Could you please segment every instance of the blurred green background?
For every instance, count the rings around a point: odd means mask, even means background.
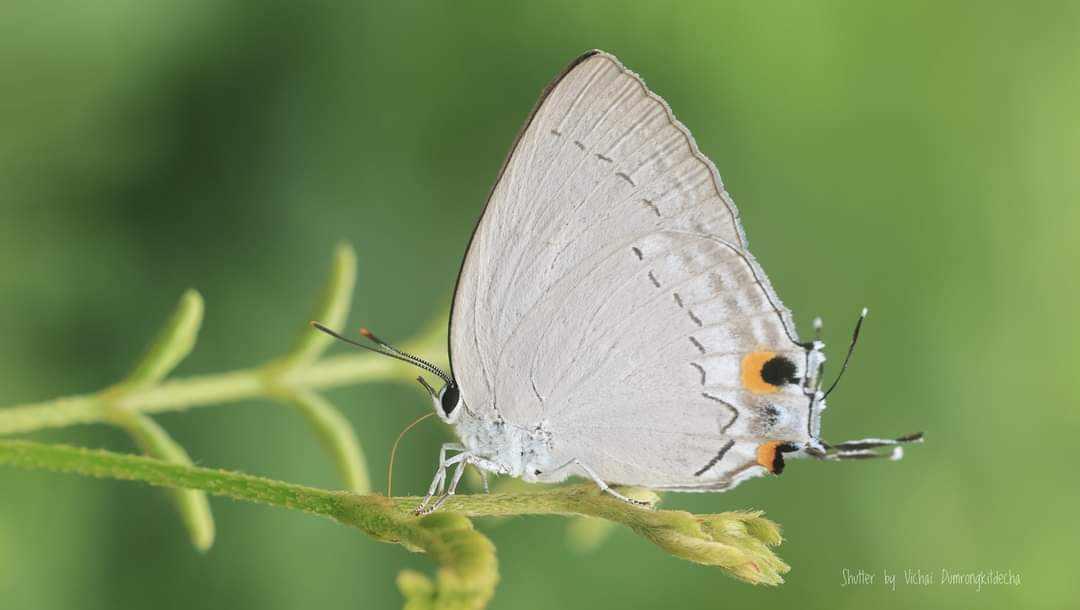
[[[664,504],[702,512],[758,507],[785,527],[781,555],[794,567],[779,589],[756,588],[674,558],[621,529],[591,554],[572,550],[563,518],[531,518],[480,525],[498,545],[502,578],[492,608],[924,607],[1059,608],[1075,603],[1078,491],[1072,450],[1080,433],[1076,394],[1080,129],[1080,5],[1072,2],[288,3],[237,1],[7,2],[0,10],[0,405],[96,390],[121,377],[188,286],[204,292],[208,310],[199,345],[177,374],[218,373],[280,355],[306,316],[338,240],[349,240],[359,251],[360,279],[349,325],[368,324],[396,342],[407,339],[444,311],[468,236],[508,145],[542,87],[573,57],[594,46],[614,52],[669,101],[716,164],[740,207],[753,250],[804,330],[820,314],[836,361],[860,306],[873,309],[851,373],[830,402],[823,429],[830,439],[927,431],[928,441],[899,463],[795,464],[778,480],[755,480],[723,495],[668,495]],[[214,499],[219,541],[206,557],[193,551],[165,495],[144,486],[0,469],[0,608],[395,608],[401,604],[393,579],[403,566],[431,570],[426,560],[316,517]],[[266,401],[159,416],[199,463],[332,488],[338,485],[332,466],[295,413]],[[329,394],[359,429],[378,489],[397,431],[430,406],[415,386],[350,387]],[[415,494],[427,486],[446,428],[430,421],[413,432],[399,453],[395,489]],[[1021,586],[904,586],[902,571],[1013,570]],[[102,425],[32,435],[36,439],[133,451],[126,435]],[[841,586],[843,568],[900,574],[897,588]]]

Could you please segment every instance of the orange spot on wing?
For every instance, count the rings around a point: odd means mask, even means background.
[[[763,394],[774,393],[778,391],[778,387],[764,381],[761,374],[764,364],[776,356],[775,352],[765,351],[755,351],[744,356],[741,362],[741,382],[743,387],[754,394]]]
[[[759,445],[756,450],[756,460],[758,464],[766,468],[770,472],[775,474],[774,466],[778,447],[783,443],[780,441],[771,441]]]

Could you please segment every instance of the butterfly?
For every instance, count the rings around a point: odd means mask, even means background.
[[[410,362],[444,381],[438,392],[422,379],[438,416],[454,428],[460,441],[442,446],[437,471],[418,513],[434,511],[457,489],[466,465],[531,482],[556,483],[574,475],[592,480],[604,491],[626,502],[639,503],[615,489],[616,484],[664,491],[725,491],[752,477],[781,473],[789,456],[834,460],[902,456],[901,444],[922,441],[921,433],[893,439],[870,438],[831,445],[820,439],[820,420],[830,389],[822,390],[823,342],[799,340],[792,318],[749,249],[739,214],[716,169],[666,103],[614,56],[594,49],[575,59],[543,92],[503,164],[469,244],[458,276],[450,318],[449,339],[451,374],[366,333],[381,353]],[[866,311],[855,327],[844,370]]]

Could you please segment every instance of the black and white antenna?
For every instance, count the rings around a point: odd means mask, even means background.
[[[364,327],[360,329],[360,334],[375,343],[377,347],[372,347],[350,339],[316,321],[312,321],[311,325],[318,330],[350,345],[389,357],[415,366],[439,377],[449,386],[455,386],[452,376],[433,364],[414,355],[405,352],[380,339]],[[435,394],[426,383],[421,381],[428,389],[430,393]]]
[[[857,342],[862,324],[868,314],[868,308],[864,307],[861,312],[853,331],[852,338],[846,355],[841,365],[841,369],[836,378],[824,394],[825,398],[834,390],[847,369],[850,360]]]

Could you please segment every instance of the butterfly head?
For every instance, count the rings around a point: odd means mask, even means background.
[[[435,413],[441,420],[448,424],[455,424],[464,410],[460,391],[457,385],[451,380],[445,384],[441,390],[437,392],[419,376],[418,381],[427,389],[432,400]]]
[[[437,392],[423,377],[417,377],[417,381],[424,387],[432,399],[436,414],[445,422],[449,424],[456,423],[464,409],[460,391],[452,376],[430,362],[395,347],[379,338],[366,328],[360,330],[360,335],[373,343],[374,347],[357,342],[347,338],[318,322],[311,322],[314,328],[352,346],[367,350],[414,366],[439,377],[444,383],[442,390]]]

